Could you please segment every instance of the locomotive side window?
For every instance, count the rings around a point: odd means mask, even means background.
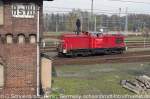
[[[123,39],[121,38],[116,38],[116,44],[118,44],[123,43]]]

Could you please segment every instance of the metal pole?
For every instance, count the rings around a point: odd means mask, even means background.
[[[58,32],[58,23],[56,19],[56,28],[55,32]]]
[[[91,7],[91,17],[93,17],[93,0],[92,0]]]
[[[39,37],[40,39],[39,34],[40,36],[39,32],[40,34],[40,28],[39,30],[40,26],[39,24],[40,24],[39,20],[41,20],[39,18],[40,14],[39,16],[40,12],[40,10],[39,12],[40,8],[38,5],[37,10],[37,96],[40,96],[40,88],[39,84],[40,80],[40,72],[39,74],[40,70],[40,55],[39,42]]]
[[[93,30],[93,4],[94,0],[92,0],[91,7],[91,30]]]
[[[56,25],[55,32],[58,32],[58,17],[59,17],[57,13],[56,20]]]
[[[146,37],[144,37],[144,48],[146,48]]]
[[[80,32],[84,31],[83,30],[83,19],[82,14],[80,18],[81,18],[81,28]]]
[[[96,33],[97,23],[97,19],[95,14],[95,21],[94,30]]]
[[[128,32],[128,8],[126,8],[126,14],[125,27],[125,32]]]
[[[90,23],[89,18],[89,14],[87,20],[88,18],[88,31],[90,31],[89,27]]]
[[[121,8],[119,8],[119,31],[121,31],[121,18],[120,20],[121,14]]]

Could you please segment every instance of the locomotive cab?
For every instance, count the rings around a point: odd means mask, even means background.
[[[67,53],[66,46],[65,45],[65,41],[64,40],[60,40],[57,48],[58,54],[58,56],[62,56],[60,55]]]

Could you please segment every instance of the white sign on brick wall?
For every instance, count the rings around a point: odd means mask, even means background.
[[[12,15],[13,17],[22,18],[34,18],[36,12],[36,8],[35,4],[31,3],[24,3],[26,4],[18,3],[13,3],[12,6]]]

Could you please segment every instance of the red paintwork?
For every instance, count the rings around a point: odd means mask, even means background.
[[[64,42],[64,47],[62,47],[68,50],[75,49],[85,49],[90,48],[90,37],[86,35],[72,35],[74,34],[70,35],[71,34],[68,35],[67,33],[65,36],[64,34],[62,38]]]
[[[116,48],[125,47],[124,38],[124,36],[120,34],[113,35],[111,34],[100,34],[99,36],[90,34],[91,33],[83,33],[79,35],[73,34],[63,34],[61,38],[62,42],[63,40],[63,44],[62,48],[67,50],[68,52],[68,50],[83,49],[89,49],[104,48]],[[116,42],[116,38],[120,38],[123,42],[118,44]]]
[[[119,34],[115,35],[107,34],[103,35],[102,35],[98,37],[90,37],[92,38],[91,43],[91,48],[110,48],[121,47],[125,47],[124,38],[124,36]],[[118,38],[122,40],[124,42],[117,44],[116,42],[116,38]]]

